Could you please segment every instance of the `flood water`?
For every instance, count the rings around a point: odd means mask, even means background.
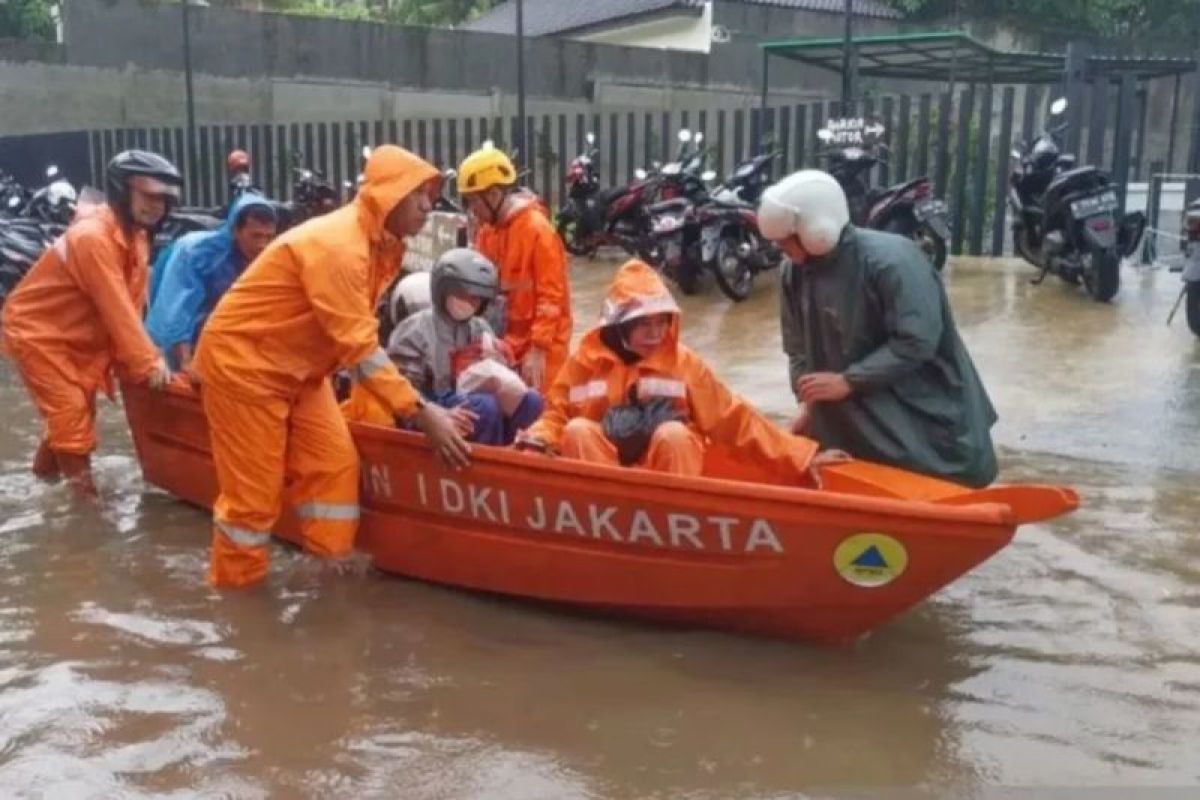
[[[1009,548],[928,602],[853,646],[837,649],[588,618],[384,576],[365,568],[339,577],[283,546],[275,549],[272,579],[257,592],[218,594],[205,585],[209,518],[142,483],[119,408],[105,408],[98,478],[107,501],[102,509],[73,502],[66,487],[38,484],[26,472],[40,424],[7,365],[0,364],[0,787],[0,797],[718,798],[1064,796],[1061,787],[1109,788],[1103,797],[1197,797],[1200,776],[1200,347],[1182,322],[1164,325],[1179,284],[1175,274],[1129,270],[1115,307],[1100,306],[1053,279],[1035,288],[1019,263],[953,263],[947,275],[959,323],[1002,417],[996,429],[1006,480],[1069,482],[1082,493],[1082,510],[1064,520],[1024,528]],[[733,307],[713,290],[685,301],[684,337],[740,392],[780,419],[791,412],[773,282],[765,279],[749,301]],[[613,264],[599,261],[574,265],[577,319],[592,322]],[[1033,787],[1040,792],[1001,795],[996,787]]]

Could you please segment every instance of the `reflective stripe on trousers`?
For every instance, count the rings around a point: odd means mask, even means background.
[[[302,519],[348,521],[357,521],[360,517],[360,508],[358,504],[341,504],[314,502],[310,502],[296,506],[296,515]]]
[[[270,542],[271,534],[258,532],[231,524],[218,519],[214,519],[215,526],[228,538],[235,544],[241,547],[264,547]]]

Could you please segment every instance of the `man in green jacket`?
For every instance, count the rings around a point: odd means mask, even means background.
[[[782,275],[782,337],[800,410],[795,429],[817,439],[823,447],[841,449],[860,459],[891,465],[975,487],[986,486],[996,478],[997,463],[989,431],[998,418],[958,332],[941,278],[915,244],[900,236],[850,226],[846,197],[839,184],[825,172],[804,169],[765,192],[759,213],[760,230],[789,256]]]

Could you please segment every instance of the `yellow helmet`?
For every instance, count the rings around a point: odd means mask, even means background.
[[[457,187],[460,195],[482,192],[495,186],[508,187],[513,186],[517,179],[516,169],[507,155],[502,151],[490,145],[486,145],[468,156],[460,165],[457,176]]]

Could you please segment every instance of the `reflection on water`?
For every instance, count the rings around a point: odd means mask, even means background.
[[[281,548],[268,586],[243,594],[216,594],[203,584],[208,529],[205,515],[142,486],[120,415],[105,412],[98,477],[109,502],[102,512],[73,501],[65,488],[35,483],[25,471],[39,427],[21,389],[0,364],[0,398],[11,420],[0,436],[0,783],[6,794],[58,797],[219,796],[566,798],[873,796],[973,797],[990,785],[1193,786],[1200,782],[1195,746],[1200,730],[1200,503],[1193,488],[1199,473],[1200,351],[1182,326],[1163,326],[1177,284],[1174,275],[1127,273],[1127,289],[1114,309],[1101,307],[1061,285],[1030,286],[1019,266],[964,262],[948,277],[960,324],[1003,417],[996,431],[1008,479],[1071,482],[1082,492],[1085,507],[1067,520],[1025,529],[1008,549],[924,606],[852,647],[839,650],[595,619],[418,584],[363,570],[340,576]],[[684,299],[684,337],[740,391],[779,419],[791,413],[772,286],[735,307],[714,293]],[[575,266],[578,328],[594,320],[612,263],[599,261]]]

